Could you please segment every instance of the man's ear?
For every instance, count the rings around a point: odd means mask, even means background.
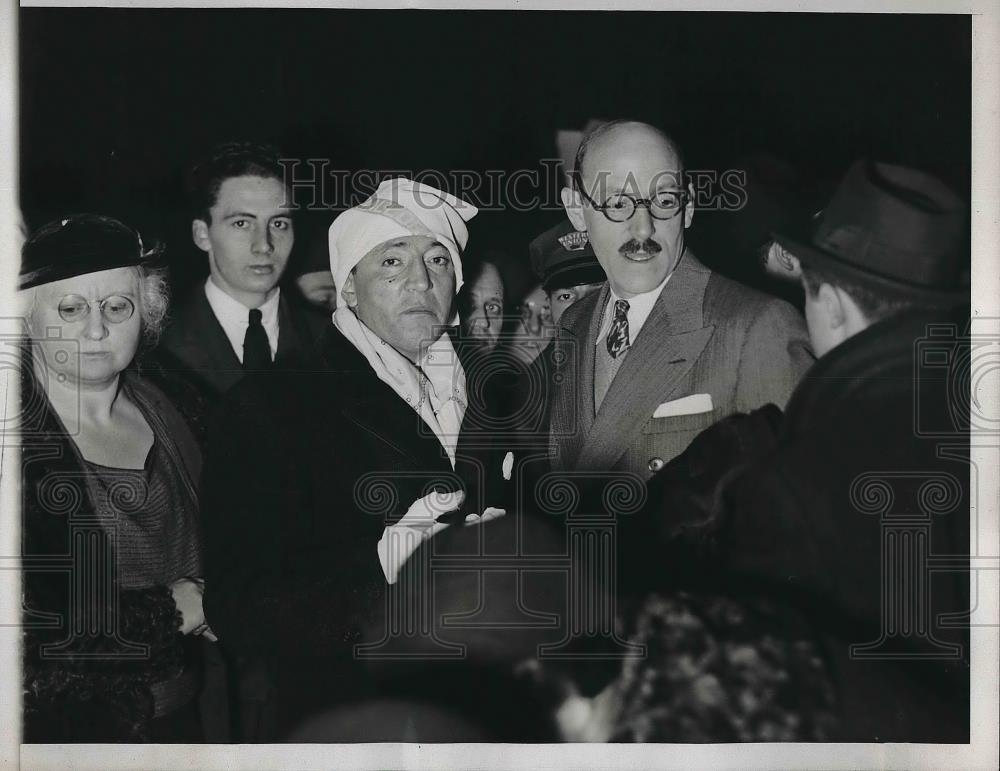
[[[695,211],[695,198],[693,186],[689,180],[687,186],[688,200],[683,213],[684,219],[684,227],[687,228],[691,225]]]
[[[349,308],[357,308],[357,296],[355,288],[354,277],[352,272],[345,281],[343,287],[339,293],[346,303]]]
[[[570,187],[563,187],[561,191],[561,200],[571,223],[577,231],[586,231],[587,228],[582,209],[582,197],[579,191]]]
[[[211,248],[211,243],[208,234],[208,223],[200,219],[194,219],[192,222],[191,232],[193,241],[198,248],[206,252],[210,252]]]
[[[846,324],[847,318],[847,310],[844,299],[841,295],[842,290],[824,282],[817,291],[817,299],[823,310],[823,314],[828,324],[832,330],[838,330]]]

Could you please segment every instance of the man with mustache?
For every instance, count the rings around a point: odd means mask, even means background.
[[[683,160],[676,144],[658,128],[640,122],[616,121],[600,126],[585,137],[577,152],[571,185],[562,190],[562,200],[571,224],[579,231],[586,231],[596,256],[608,276],[608,285],[565,310],[558,339],[563,377],[549,385],[551,396],[550,436],[555,470],[626,471],[646,480],[685,449],[698,432],[727,415],[772,403],[782,406],[813,359],[803,317],[788,304],[726,279],[703,266],[684,244],[694,213],[693,189],[685,179]]]

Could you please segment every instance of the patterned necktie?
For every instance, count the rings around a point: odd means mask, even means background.
[[[614,307],[614,317],[608,333],[606,342],[608,351],[612,358],[616,358],[630,348],[627,313],[630,306],[627,300],[616,300]]]
[[[265,370],[270,368],[272,363],[270,347],[266,331],[262,325],[262,312],[258,309],[251,309],[249,313],[249,324],[244,338],[243,355],[243,367],[245,371]]]

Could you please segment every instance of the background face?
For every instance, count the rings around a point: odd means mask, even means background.
[[[625,299],[655,289],[676,266],[684,248],[684,232],[691,222],[691,211],[687,210],[668,220],[654,219],[645,206],[638,206],[632,217],[624,222],[613,222],[585,201],[582,211],[591,244],[616,294]],[[597,205],[618,194],[627,194],[635,198],[649,198],[662,191],[684,191],[680,184],[681,161],[662,137],[642,126],[621,126],[593,142],[583,162],[583,182],[587,192]]]
[[[97,272],[50,283],[36,287],[34,305],[29,315],[29,325],[33,339],[38,341],[42,363],[59,382],[84,387],[98,387],[113,381],[116,376],[130,364],[138,348],[141,335],[141,303],[139,278],[136,269],[126,267]],[[121,295],[133,300],[135,311],[130,319],[116,324],[107,323],[95,302],[112,295]],[[78,295],[94,304],[85,320],[70,323],[63,320],[58,313],[59,302],[68,295]]]
[[[592,284],[586,284],[552,290],[548,293],[549,303],[553,324],[557,326],[566,309],[579,300],[597,291],[602,287],[604,283],[596,283]]]
[[[456,284],[454,268],[450,253],[446,247],[428,236],[410,236],[390,241],[375,247],[358,264],[345,284],[344,293],[359,319],[383,340],[414,361],[418,360],[421,348],[440,337],[441,329],[450,319]]]
[[[211,224],[195,221],[194,230],[196,244],[208,253],[211,279],[229,295],[250,308],[257,307],[264,302],[277,285],[286,266],[294,241],[291,212],[287,207],[285,188],[279,180],[250,176],[226,179],[220,187],[215,205],[210,209]]]
[[[295,280],[303,296],[311,303],[321,308],[332,312],[336,310],[337,304],[337,292],[331,271],[315,271],[297,276]]]
[[[499,338],[503,324],[504,298],[504,285],[499,270],[490,263],[483,263],[475,280],[463,288],[464,302],[465,306],[462,310],[462,323],[465,333],[469,336],[481,339],[491,347],[495,346]]]
[[[550,334],[554,328],[547,295],[540,285],[536,285],[525,297],[519,307],[520,320],[516,330],[517,334],[531,338],[536,338]]]

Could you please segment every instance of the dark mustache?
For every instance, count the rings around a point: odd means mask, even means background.
[[[619,248],[619,253],[624,256],[629,256],[638,252],[643,251],[653,256],[662,251],[662,247],[657,243],[649,238],[640,244],[636,239],[631,239]]]

